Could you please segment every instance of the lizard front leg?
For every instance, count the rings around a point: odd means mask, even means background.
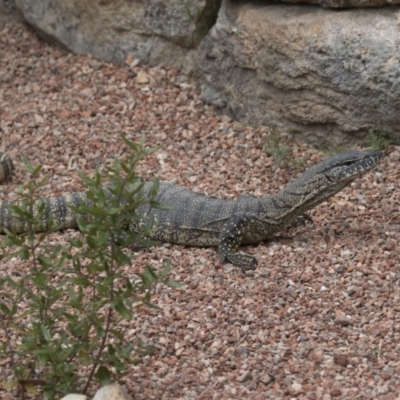
[[[301,224],[302,225],[306,225],[307,222],[312,223],[313,223],[313,219],[307,214],[304,213],[296,217],[297,223]]]
[[[251,217],[247,217],[243,215],[237,215],[229,218],[222,228],[220,233],[218,251],[222,260],[226,260],[237,266],[245,273],[246,271],[245,267],[248,267],[253,270],[255,269],[258,263],[257,259],[250,254],[244,253],[238,251],[244,233],[251,222]]]

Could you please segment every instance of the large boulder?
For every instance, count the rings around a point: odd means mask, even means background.
[[[306,5],[299,6],[278,4],[264,5],[224,0],[216,23],[200,46],[196,62],[197,72],[202,83],[206,99],[228,111],[236,118],[255,124],[262,124],[293,132],[300,132],[311,139],[322,141],[348,142],[370,131],[383,131],[398,139],[400,122],[400,33],[398,27],[400,8],[330,10]]]
[[[351,8],[356,7],[360,8],[365,7],[379,7],[383,6],[390,5],[400,4],[400,0],[281,0],[279,1],[290,3],[305,3],[316,4],[320,5],[324,7],[335,8]]]
[[[196,47],[207,24],[213,17],[212,12],[216,11],[214,6],[215,0],[171,0],[167,1],[152,0],[34,0],[14,0],[17,7],[29,24],[39,33],[47,39],[57,42],[76,53],[89,53],[97,58],[116,63],[122,63],[129,54],[141,62],[146,64],[183,65],[191,49]]]

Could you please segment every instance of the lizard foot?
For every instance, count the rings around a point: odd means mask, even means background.
[[[224,254],[221,254],[221,259],[225,260],[231,263],[240,268],[243,273],[246,273],[247,270],[255,270],[257,266],[258,262],[256,258],[253,256],[249,254],[238,252],[228,252]]]
[[[302,225],[306,225],[307,221],[309,223],[313,223],[313,221],[311,217],[307,214],[302,214],[297,217],[297,222],[301,224]]]

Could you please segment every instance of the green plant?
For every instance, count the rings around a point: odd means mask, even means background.
[[[265,139],[264,144],[264,148],[267,154],[268,155],[274,158],[275,162],[278,164],[286,163],[288,159],[289,155],[289,147],[286,145],[281,143],[281,138],[279,134],[275,131],[271,129],[271,134]]]
[[[377,130],[376,131],[370,130],[364,141],[364,145],[369,148],[376,150],[382,150],[384,149],[391,144],[395,143],[394,139],[386,132]]]
[[[321,143],[315,146],[315,148],[316,150],[329,156],[333,156],[334,155],[345,151],[345,147],[343,146],[330,143]]]
[[[306,160],[302,157],[291,157],[290,152],[290,148],[287,144],[282,144],[282,139],[280,135],[275,131],[271,129],[271,133],[264,141],[264,148],[267,154],[268,155],[274,158],[275,163],[282,165],[286,168],[299,169],[304,169],[307,164]]]
[[[28,272],[19,278],[7,274],[0,278],[0,336],[6,339],[0,343],[0,359],[9,359],[16,379],[11,382],[0,381],[0,385],[19,387],[22,399],[26,390],[35,393],[43,392],[43,399],[51,399],[72,391],[86,393],[94,379],[103,384],[125,373],[129,363],[137,363],[140,355],[152,350],[140,341],[127,342],[120,321],[132,319],[132,314],[139,306],[158,307],[151,302],[152,288],[158,281],[175,288],[182,285],[167,278],[171,266],[167,262],[158,273],[147,266],[134,282],[123,274],[122,266],[131,263],[132,255],[129,247],[132,243],[149,244],[142,237],[151,226],[151,220],[140,234],[127,228],[137,221],[135,211],[138,207],[148,204],[153,207],[164,207],[153,200],[158,189],[158,181],[154,182],[151,193],[145,196],[141,190],[143,185],[136,177],[135,169],[137,162],[158,149],[145,147],[144,137],[137,145],[122,137],[128,149],[125,161],[115,160],[113,167],[107,169],[105,175],[112,180],[112,185],[104,186],[102,176],[97,170],[93,178],[80,174],[87,187],[86,200],[72,210],[77,213],[81,235],[77,238],[71,238],[66,245],[47,243],[46,236],[57,228],[56,223],[51,219],[45,233],[35,234],[38,228],[43,228],[43,221],[50,219],[44,201],[38,201],[38,190],[48,182],[49,178],[39,179],[41,168],[33,166],[25,160],[25,165],[32,177],[31,181],[19,189],[21,201],[11,204],[9,208],[16,221],[25,221],[25,234],[18,235],[6,230],[0,249],[0,260],[16,257],[30,266]],[[19,337],[20,344],[16,345],[11,337]],[[20,310],[21,302],[27,305]]]
[[[299,170],[305,169],[305,168],[307,165],[307,163],[304,157],[297,157],[299,158],[295,158],[291,159],[290,164],[294,169]]]
[[[303,132],[299,129],[295,128],[288,128],[287,130],[287,134],[288,133],[292,135],[301,135],[302,133]]]

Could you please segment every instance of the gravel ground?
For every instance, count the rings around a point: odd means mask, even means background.
[[[166,244],[140,253],[126,270],[128,274],[139,272],[146,263],[157,269],[169,258],[173,264],[171,278],[186,283],[183,289],[159,288],[153,299],[163,310],[141,310],[128,326],[127,335],[138,336],[157,347],[154,355],[144,357],[141,364],[131,368],[123,383],[135,399],[377,399],[396,399],[400,390],[400,315],[399,258],[400,222],[398,212],[399,149],[392,148],[376,169],[312,211],[314,225],[292,227],[267,243],[245,249],[259,258],[258,270],[244,275],[230,264],[220,265],[215,249],[186,247]],[[168,180],[206,194],[226,198],[246,193],[261,195],[278,191],[306,168],[328,156],[288,138],[283,140],[290,145],[287,160],[304,160],[304,167],[292,162],[289,168],[279,165],[266,153],[263,144],[270,134],[267,129],[239,124],[203,104],[193,82],[184,80],[174,68],[139,68],[133,59],[118,67],[83,56],[73,55],[39,41],[34,33],[20,25],[8,25],[0,31],[0,148],[13,156],[17,169],[13,183],[2,185],[2,198],[13,199],[17,185],[29,179],[21,164],[22,154],[33,163],[40,163],[53,178],[42,193],[53,195],[82,189],[76,170],[91,173],[95,167],[109,164],[125,151],[117,132],[123,132],[132,140],[145,133],[149,144],[162,146],[162,150],[139,165],[139,173],[145,177]],[[1,273],[26,268],[10,261],[0,265]],[[0,362],[1,380],[9,376],[9,365]],[[74,232],[56,234],[57,240],[63,240]],[[0,391],[0,398],[13,399],[12,394]]]

